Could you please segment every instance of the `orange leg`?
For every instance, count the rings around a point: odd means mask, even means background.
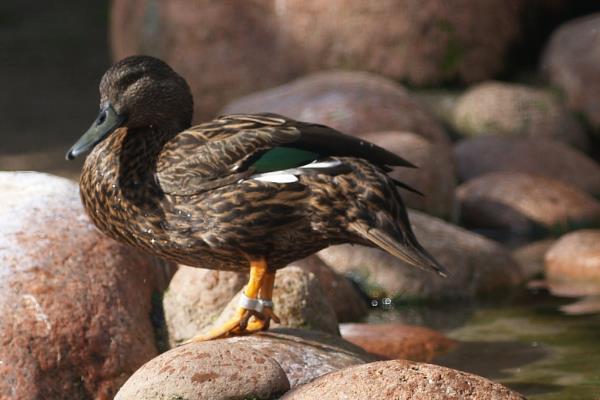
[[[249,281],[244,290],[240,305],[235,314],[231,319],[218,327],[214,328],[205,335],[198,335],[187,341],[188,342],[204,341],[236,335],[240,335],[257,332],[268,328],[269,322],[271,318],[277,322],[280,320],[273,314],[271,301],[275,275],[275,273],[269,273],[265,258],[257,260],[250,261],[250,276]]]

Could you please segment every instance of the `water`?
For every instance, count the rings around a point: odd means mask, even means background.
[[[530,400],[563,400],[600,399],[600,314],[580,316],[567,315],[558,309],[571,301],[554,297],[546,293],[527,292],[519,294],[511,299],[483,304],[463,303],[436,305],[391,306],[385,310],[379,309],[371,314],[370,321],[397,321],[425,325],[442,331],[461,343],[455,350],[436,359],[435,363],[480,375],[504,384],[523,394]]]

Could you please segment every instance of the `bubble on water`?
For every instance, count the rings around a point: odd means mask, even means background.
[[[371,306],[373,307],[377,307],[379,303],[378,300],[372,300],[371,302]]]
[[[390,306],[392,303],[392,299],[387,297],[382,300],[383,305],[388,306]]]

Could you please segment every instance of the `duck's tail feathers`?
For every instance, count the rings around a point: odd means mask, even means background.
[[[380,228],[372,227],[362,222],[354,222],[349,225],[350,229],[362,237],[388,253],[413,266],[423,269],[427,269],[435,271],[441,276],[446,277],[447,273],[444,267],[420,245],[412,235],[406,235],[402,241],[396,239]]]

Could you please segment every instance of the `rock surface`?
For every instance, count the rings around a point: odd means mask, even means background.
[[[563,236],[545,253],[545,268],[547,280],[551,291],[557,295],[570,296],[600,295],[600,230],[596,229],[574,231]]]
[[[219,271],[184,266],[180,266],[170,283],[168,290],[164,294],[163,303],[165,318],[169,334],[169,342],[172,347],[197,334],[215,321],[234,295],[242,289],[248,280],[248,274],[243,272]]]
[[[487,82],[472,87],[459,98],[454,109],[454,127],[465,136],[497,135],[550,138],[570,144],[581,149],[586,149],[588,145],[587,138],[581,126],[575,118],[562,104],[556,95],[548,91],[523,85],[497,82]]]
[[[396,323],[372,324],[360,323],[340,324],[340,330],[343,338],[367,351],[384,359],[406,359],[414,361],[429,362],[435,357],[446,353],[456,346],[456,342],[436,331],[423,327],[407,325]]]
[[[115,400],[196,399],[240,399],[260,398],[271,399],[292,387],[303,384],[329,372],[374,360],[359,348],[337,337],[311,331],[288,329],[279,329],[274,331],[247,336],[184,345],[173,349],[148,362],[133,375],[121,389],[117,395]]]
[[[448,144],[448,138],[440,125],[413,97],[407,90],[390,80],[369,73],[332,71],[316,73],[275,88],[255,93],[238,99],[230,103],[222,110],[223,114],[231,113],[274,112],[300,120],[324,124],[348,134],[357,135],[372,132],[391,130],[409,131],[420,135],[435,143]]]
[[[600,165],[584,154],[562,143],[547,139],[535,138],[522,138],[498,136],[484,136],[461,141],[454,148],[454,153],[458,169],[459,178],[463,181],[491,172],[503,172],[507,171],[529,173],[559,180],[577,187],[593,195],[600,195]]]
[[[417,269],[378,249],[360,246],[345,245],[333,246],[319,252],[318,256],[335,270],[341,273],[352,273],[363,281],[367,290],[375,290],[374,296],[399,297],[425,299],[436,299],[448,297],[468,298],[487,293],[503,287],[508,287],[519,284],[523,279],[518,265],[507,250],[500,245],[488,239],[438,219],[416,211],[410,211],[409,216],[417,237],[423,245],[448,271],[448,276],[444,278],[431,272]]]
[[[284,39],[293,49],[301,54],[308,70],[318,70],[335,68],[365,70],[418,85],[429,85],[450,80],[473,82],[491,77],[503,69],[506,53],[511,42],[519,36],[519,14],[524,2],[518,0],[477,2],[473,0],[454,1],[451,5],[441,0],[374,2],[366,2],[359,0],[285,0],[275,2],[275,9]]]
[[[281,400],[301,400],[326,399],[330,400],[355,399],[385,400],[392,399],[431,400],[454,399],[477,400],[481,399],[508,400],[522,400],[524,397],[500,384],[492,382],[484,378],[463,372],[435,365],[418,363],[404,360],[391,360],[372,363],[346,369],[329,374],[287,393]]]
[[[165,288],[170,277],[168,266],[155,259],[118,244],[95,229],[84,213],[75,184],[65,179],[39,173],[22,172],[18,173],[0,173],[0,304],[0,398],[23,399],[44,398],[111,399],[129,375],[158,352],[152,321],[153,301]]]
[[[329,303],[332,307],[336,315],[338,322],[349,322],[358,321],[367,314],[368,308],[366,300],[359,291],[353,282],[347,278],[337,273],[323,262],[318,256],[314,255],[292,263],[292,265],[313,273],[316,277]]]
[[[533,278],[544,273],[544,260],[546,252],[555,244],[556,240],[554,239],[546,239],[523,245],[512,252],[514,258],[521,266],[524,276],[528,278]]]
[[[423,193],[423,196],[401,189],[403,200],[407,206],[444,219],[452,220],[456,218],[456,206],[455,197],[456,180],[455,165],[452,153],[449,147],[443,144],[435,144],[416,134],[409,132],[387,131],[389,132],[377,132],[361,135],[361,137],[399,155],[417,166],[417,169],[407,168],[396,168],[389,174],[394,178],[409,185]]]
[[[567,102],[569,107],[584,114],[594,127],[600,126],[600,106],[597,95],[600,91],[600,82],[598,78],[600,71],[600,53],[589,49],[596,49],[600,41],[598,31],[600,24],[600,13],[590,15],[569,21],[563,25],[553,33],[544,52],[542,63],[542,70],[548,77],[552,84],[559,87],[566,94]]]
[[[126,382],[116,395],[115,400],[160,400],[183,399],[240,400],[252,398],[269,399],[275,398],[289,389],[289,382],[281,366],[274,359],[243,345],[219,340],[185,345],[164,353],[145,364]]]
[[[472,228],[495,229],[526,237],[568,231],[577,227],[594,225],[600,223],[600,203],[592,197],[573,186],[551,179],[523,173],[500,172],[483,175],[465,183],[457,188],[457,197],[460,204],[462,218],[465,225]]]

